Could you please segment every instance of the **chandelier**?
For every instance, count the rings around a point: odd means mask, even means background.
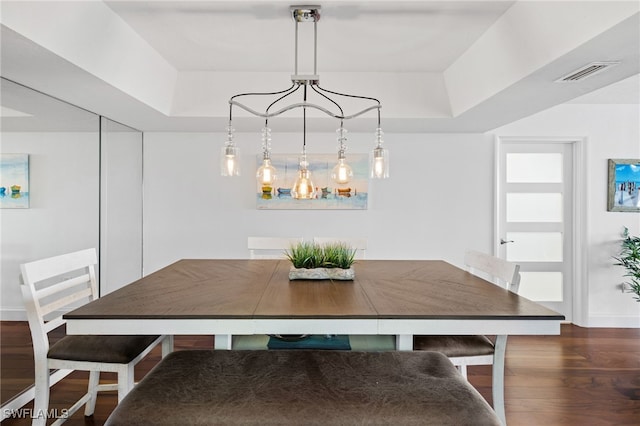
[[[272,92],[243,93],[232,96],[229,100],[229,124],[227,128],[227,141],[222,148],[221,163],[221,172],[223,176],[236,176],[240,174],[239,161],[239,149],[233,140],[234,129],[232,125],[233,107],[238,107],[254,115],[265,119],[265,124],[262,130],[262,162],[255,175],[263,189],[272,187],[278,176],[278,171],[271,163],[271,130],[268,126],[269,119],[294,109],[302,109],[303,126],[302,151],[299,161],[297,177],[290,191],[292,197],[298,199],[311,199],[316,197],[306,150],[306,131],[307,109],[317,110],[339,121],[337,141],[338,145],[337,161],[331,172],[331,177],[337,184],[346,184],[353,178],[353,171],[347,162],[346,130],[343,123],[373,110],[377,110],[377,127],[375,131],[375,143],[370,162],[370,176],[374,178],[387,178],[389,174],[389,153],[383,146],[383,134],[380,124],[380,101],[372,97],[342,93],[326,89],[321,87],[317,70],[317,23],[320,18],[320,6],[291,6],[290,10],[295,23],[295,60],[294,73],[291,77],[291,85],[288,89]],[[313,23],[313,74],[298,74],[298,27],[299,23]],[[273,98],[264,111],[257,111],[240,102],[239,98],[261,96]],[[347,98],[356,99],[368,105],[361,110],[347,114],[338,101]],[[302,94],[302,99],[296,102],[284,105],[295,93]],[[310,95],[318,98],[323,104],[313,103],[308,100]]]

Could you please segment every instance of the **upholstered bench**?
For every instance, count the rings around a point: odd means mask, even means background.
[[[500,425],[500,421],[486,401],[460,374],[444,355],[434,352],[386,352],[258,350],[220,351],[177,351],[164,358],[119,404],[105,423],[110,426],[123,425],[359,425]]]

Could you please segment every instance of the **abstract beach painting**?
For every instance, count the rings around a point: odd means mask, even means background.
[[[353,178],[341,185],[333,181],[331,174],[333,168],[337,162],[337,154],[308,154],[307,158],[316,195],[312,199],[298,200],[293,198],[290,191],[298,175],[299,154],[271,154],[272,165],[276,168],[278,177],[273,186],[262,186],[256,181],[256,191],[257,209],[337,209],[341,210],[348,209],[362,210],[367,209],[368,193],[369,154],[353,154],[347,153],[347,164],[353,169]],[[262,155],[257,155],[257,166],[262,165]]]
[[[29,154],[0,154],[0,208],[29,208]]]

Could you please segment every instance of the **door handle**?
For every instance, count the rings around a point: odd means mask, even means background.
[[[500,244],[503,245],[505,244],[515,242],[512,240],[504,240],[502,237],[500,240]]]

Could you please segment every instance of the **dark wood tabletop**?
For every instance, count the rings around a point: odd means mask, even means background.
[[[90,319],[293,319],[482,319],[520,319],[563,320],[563,316],[534,302],[503,289],[444,261],[420,260],[359,260],[354,264],[355,276],[354,281],[316,281],[300,280],[288,281],[290,262],[285,260],[189,259],[179,261],[68,313],[64,317],[69,320]]]

